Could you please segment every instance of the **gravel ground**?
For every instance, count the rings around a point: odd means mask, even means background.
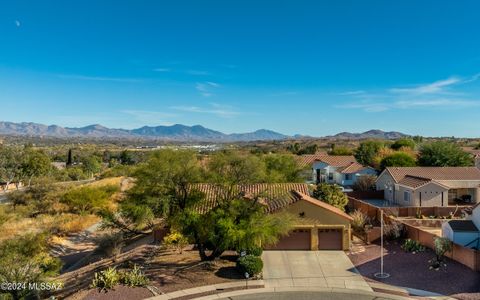
[[[446,261],[447,267],[438,271],[430,270],[428,261],[433,258],[435,254],[432,250],[427,249],[427,251],[414,254],[403,251],[398,242],[391,242],[385,245],[384,270],[391,275],[390,277],[381,281],[381,282],[392,285],[429,291],[462,299],[480,299],[480,273],[476,272],[461,264],[447,258]],[[373,275],[380,271],[380,244],[365,245],[359,241],[355,241],[352,252],[348,255],[360,273],[364,276],[378,281]]]

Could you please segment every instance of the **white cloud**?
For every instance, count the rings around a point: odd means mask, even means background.
[[[357,95],[361,95],[367,93],[363,90],[356,90],[354,91],[348,91],[339,93],[336,95],[344,96]]]
[[[210,103],[210,107],[188,106],[174,106],[170,107],[171,109],[181,111],[193,113],[208,114],[212,114],[221,117],[225,118],[229,118],[241,114],[230,106],[226,106],[214,103]]]
[[[15,20],[15,24],[18,28],[19,27],[21,26],[21,22],[19,20]]]
[[[201,83],[196,82],[195,87],[196,89],[202,96],[207,97],[213,96],[213,89],[220,87],[221,86],[217,83],[208,81],[207,82]]]
[[[172,70],[168,68],[156,68],[154,69],[153,70],[153,71],[158,72],[169,72]]]
[[[470,83],[480,78],[480,73],[467,78],[462,78],[454,76],[447,79],[436,81],[432,83],[422,85],[418,85],[411,88],[394,88],[383,91],[377,91],[373,94],[363,91],[346,92],[338,95],[349,96],[362,99],[361,101],[353,101],[349,103],[338,105],[335,107],[349,109],[360,109],[366,112],[381,112],[393,109],[431,109],[440,108],[457,109],[480,106],[480,100],[471,98],[468,94],[457,92],[452,87],[462,84]]]
[[[410,88],[393,88],[388,91],[395,93],[408,93],[420,95],[421,94],[433,94],[442,92],[446,88],[452,85],[457,84],[462,82],[462,79],[458,77],[450,77],[450,78],[433,82],[434,83],[425,84]]]
[[[134,118],[137,123],[145,125],[145,124],[160,125],[172,125],[173,123],[165,120],[171,118],[178,116],[176,114],[156,111],[138,110],[123,110],[119,112],[129,115]]]

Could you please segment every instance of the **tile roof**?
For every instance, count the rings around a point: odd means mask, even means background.
[[[348,165],[349,166],[339,168],[338,171],[340,171],[340,173],[347,174],[357,173],[358,172],[368,168],[359,163],[355,162],[353,162]]]
[[[475,225],[471,220],[452,220],[448,222],[448,223],[454,232],[479,232],[478,228]]]
[[[329,204],[314,198],[306,194],[297,191],[293,191],[294,196],[299,200],[303,200],[323,208],[331,212],[349,220],[353,220],[353,218],[349,215],[343,211]]]
[[[239,196],[247,199],[251,199],[258,196],[262,202],[266,205],[268,212],[273,212],[299,200],[293,196],[292,191],[295,190],[305,194],[309,194],[309,188],[307,184],[303,183],[261,183],[259,184],[236,185],[234,193],[238,193]],[[191,187],[205,194],[205,201],[204,201],[198,205],[198,211],[204,213],[213,208],[230,193],[222,186],[206,183],[208,184],[195,184]]]
[[[311,166],[315,161],[320,161],[334,167],[344,167],[348,166],[353,163],[357,163],[357,162],[354,156],[339,156],[329,155],[325,153],[319,153],[321,154],[306,155],[298,156],[297,159],[298,163],[303,167]]]
[[[399,184],[410,187],[415,189],[425,185],[433,181],[431,179],[421,178],[423,177],[409,176],[408,175],[406,176],[398,182]]]
[[[420,177],[420,178],[438,181],[447,181],[451,180],[453,181],[458,180],[469,181],[476,180],[480,181],[480,169],[473,167],[387,167],[385,171],[390,173],[394,180],[398,183],[402,180],[407,176],[414,177]]]

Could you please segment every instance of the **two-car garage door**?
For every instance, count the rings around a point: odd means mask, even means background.
[[[342,250],[343,239],[342,238],[342,229],[319,229],[318,232],[318,243],[319,241],[318,248],[320,250]]]
[[[310,229],[297,229],[290,232],[288,236],[282,237],[274,247],[272,247],[272,250],[311,250],[311,234]]]
[[[311,250],[311,233],[310,229],[299,229],[291,231],[289,235],[282,238],[279,241],[275,246],[268,248],[271,250]],[[342,236],[342,229],[335,229],[318,229],[318,250],[342,250],[343,241]]]

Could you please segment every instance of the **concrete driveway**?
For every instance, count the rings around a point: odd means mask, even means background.
[[[371,292],[372,290],[360,274],[357,273],[355,267],[343,251],[263,251],[262,258],[264,263],[263,276],[266,288],[287,287],[306,287],[337,288],[361,290]]]

